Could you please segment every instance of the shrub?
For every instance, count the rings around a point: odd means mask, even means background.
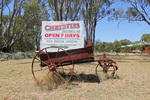
[[[17,59],[27,59],[32,58],[36,55],[35,54],[34,52],[25,52],[11,53],[6,53],[0,52],[0,61],[12,60]]]

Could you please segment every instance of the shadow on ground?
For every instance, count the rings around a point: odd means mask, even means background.
[[[49,77],[45,78],[45,81],[42,81],[46,83],[42,84],[44,83],[38,85],[42,88],[41,89],[47,88],[48,90],[57,89],[58,86],[64,86],[65,88],[67,87],[72,88],[72,86],[74,87],[75,85],[75,87],[79,85],[79,82],[94,83],[99,83],[103,80],[114,79],[120,79],[118,75],[115,75],[115,76],[111,78],[104,75],[104,77],[95,75],[96,74],[85,74],[83,73],[79,74],[74,74],[68,84],[64,84],[64,80],[63,82],[62,79],[60,77],[56,77],[56,75],[54,79]],[[63,73],[60,73],[61,76],[65,79],[69,79],[70,77],[70,75],[67,75]]]
[[[88,74],[80,73],[82,74],[77,74],[73,75],[70,81],[71,82],[82,82],[95,83],[101,83],[99,82],[103,80],[114,79],[120,79],[120,77],[116,74],[115,73],[114,77],[109,77],[108,75],[104,74],[103,77],[99,75],[92,74]],[[62,76],[66,78],[66,77],[70,77],[70,75],[61,74]]]
[[[83,73],[79,74],[73,75],[70,81],[72,82],[76,81],[83,82],[96,83],[94,82],[100,83],[100,81],[98,77],[96,75],[92,74],[86,74]]]

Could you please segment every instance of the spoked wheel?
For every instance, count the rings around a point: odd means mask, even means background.
[[[45,48],[39,51],[35,56],[32,62],[32,73],[34,78],[39,85],[42,84],[53,84],[58,85],[63,84],[67,84],[70,80],[73,74],[74,66],[73,61],[71,57],[68,52],[60,48],[54,47],[48,47],[46,48]],[[57,49],[57,52],[46,52],[51,49]]]
[[[105,78],[109,78],[114,77],[115,73],[118,68],[119,67],[117,67],[115,62],[109,59],[105,59],[107,60],[101,60],[97,63],[99,63],[96,67],[96,75],[99,77],[101,77],[101,79],[105,77]]]

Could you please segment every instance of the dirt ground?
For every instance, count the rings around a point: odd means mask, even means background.
[[[109,54],[107,56],[117,62],[118,67],[119,69],[116,73],[117,78],[100,80],[100,84],[98,81],[92,81],[95,79],[91,80],[96,76],[95,73],[95,68],[97,64],[97,62],[78,64],[75,65],[75,75],[82,75],[86,77],[87,78],[80,78],[80,80],[72,80],[71,84],[66,88],[62,85],[50,90],[46,88],[42,88],[39,86],[37,86],[34,80],[31,70],[31,65],[32,59],[12,60],[4,61],[0,62],[0,100],[149,100],[150,98],[150,55],[136,54]],[[95,55],[95,59],[98,59],[102,57],[102,55],[97,53]]]

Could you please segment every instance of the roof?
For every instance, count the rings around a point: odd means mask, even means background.
[[[141,43],[137,43],[126,45],[124,45],[118,48],[132,47],[135,47],[137,45],[150,45],[150,42],[139,42]]]

